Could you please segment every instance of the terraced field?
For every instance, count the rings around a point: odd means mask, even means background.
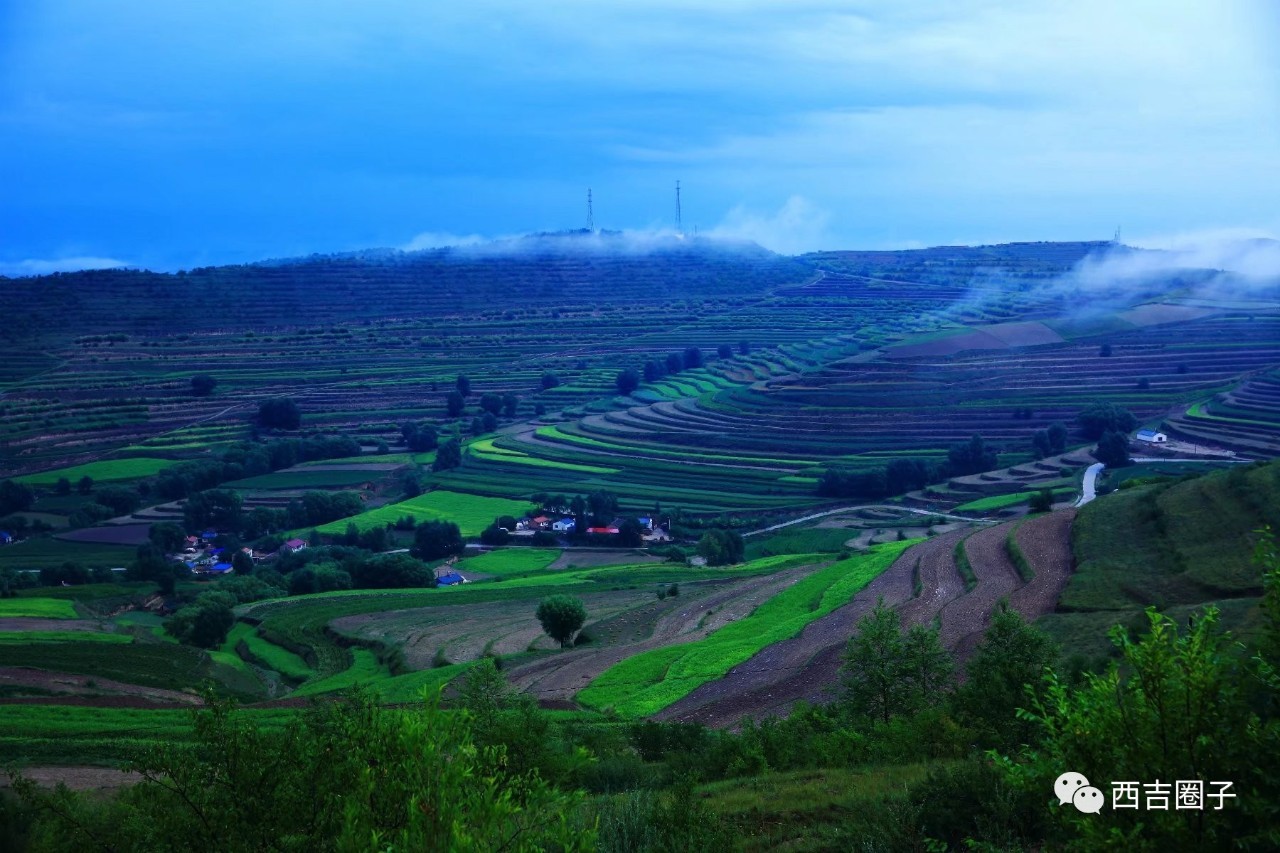
[[[904,627],[920,624],[938,624],[944,645],[963,659],[974,649],[999,601],[1007,597],[1011,607],[1031,620],[1052,610],[1070,571],[1069,527],[1075,514],[1070,510],[1043,515],[1025,523],[1018,535],[1035,573],[1029,582],[1022,578],[1003,544],[1016,525],[1015,521],[980,530],[962,529],[934,537],[906,550],[849,603],[808,624],[798,636],[768,646],[718,680],[708,682],[656,714],[659,719],[694,722],[720,727],[734,725],[744,717],[758,719],[787,712],[797,699],[815,703],[832,701],[845,646],[860,620],[881,600],[898,611]],[[955,559],[958,545],[963,548],[976,581],[968,591]]]

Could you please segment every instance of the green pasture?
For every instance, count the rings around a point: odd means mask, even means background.
[[[7,705],[0,717],[0,752],[12,766],[32,764],[111,765],[129,761],[141,750],[157,746],[189,742],[194,735],[192,710],[110,708],[35,704],[31,705]],[[296,709],[250,709],[241,711],[259,728],[280,729],[298,714]]]
[[[51,538],[38,538],[0,547],[0,569],[33,570],[60,566],[65,562],[73,562],[88,568],[101,567],[113,568],[127,565],[135,558],[136,549],[130,546],[74,542]]]
[[[242,642],[249,661],[278,673],[286,679],[295,682],[302,682],[314,675],[314,670],[298,655],[259,636],[254,626],[238,621],[229,633],[221,651],[240,655],[239,647]]]
[[[86,642],[93,643],[128,644],[134,640],[129,635],[91,631],[42,631],[0,631],[0,645],[43,643],[73,643]]]
[[[322,534],[335,535],[342,534],[352,522],[361,531],[395,522],[406,515],[414,517],[419,523],[432,520],[444,520],[457,524],[464,536],[475,536],[491,524],[496,517],[504,515],[522,516],[531,508],[528,502],[474,495],[437,489],[414,498],[323,525],[317,528]]]
[[[541,549],[517,547],[511,547],[493,550],[472,558],[460,561],[455,568],[461,572],[474,572],[503,577],[527,574],[544,570],[560,556],[561,551],[556,549]]]
[[[174,464],[173,460],[147,457],[134,457],[121,459],[96,461],[75,466],[30,474],[14,478],[18,482],[30,485],[49,486],[55,485],[59,478],[66,478],[74,484],[86,475],[96,482],[136,479],[155,475],[161,470]]]
[[[625,716],[648,716],[679,700],[701,684],[724,676],[731,669],[769,645],[794,636],[808,624],[844,604],[892,564],[901,552],[920,539],[875,546],[869,553],[848,558],[817,571],[760,605],[750,616],[724,626],[701,641],[653,650],[627,659],[605,671],[577,696],[582,704],[599,709],[611,708]]]
[[[13,618],[17,617],[59,619],[75,619],[78,615],[72,602],[64,599],[44,598],[14,598],[12,599],[0,599],[0,618]]]

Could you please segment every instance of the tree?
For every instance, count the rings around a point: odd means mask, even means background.
[[[70,495],[72,488],[70,480],[66,477],[59,477],[55,485],[55,493],[60,496]]]
[[[751,352],[751,346],[748,340],[741,340],[738,345],[738,350],[740,355],[749,355]]]
[[[982,436],[974,434],[968,443],[952,445],[948,453],[948,464],[952,475],[968,475],[981,473],[994,469],[998,463],[998,458],[996,452],[987,448]]]
[[[35,495],[30,486],[10,480],[0,481],[0,516],[29,510],[34,503]]]
[[[238,492],[224,489],[211,489],[191,495],[183,506],[184,524],[188,530],[197,531],[210,527],[217,530],[230,531],[239,529],[241,520],[242,498]]]
[[[584,625],[586,618],[586,610],[581,600],[567,595],[552,595],[542,601],[537,608],[536,615],[545,633],[553,639],[559,642],[562,648],[569,646],[575,634]]]
[[[290,431],[299,429],[301,422],[301,414],[297,403],[291,398],[272,398],[260,402],[257,417],[257,424],[264,429],[274,429]]]
[[[477,416],[472,418],[469,429],[471,435],[476,436],[481,435],[485,430],[484,422],[481,417]],[[491,413],[485,413],[487,416],[492,417]]]
[[[1129,454],[1129,445],[1127,435],[1112,431],[1107,431],[1100,438],[1097,447],[1093,453],[1094,457],[1105,465],[1113,468],[1124,467],[1132,463]]]
[[[1105,343],[1100,346],[1099,355],[1101,357],[1110,357],[1112,354],[1112,345],[1109,343]]]
[[[871,613],[861,619],[845,651],[843,668],[844,698],[856,714],[885,722],[906,708],[906,685],[902,675],[904,653],[899,614],[880,599]]]
[[[703,357],[700,348],[696,346],[689,346],[684,351],[682,358],[683,367],[686,369],[693,369],[703,367]]]
[[[683,359],[680,353],[671,353],[666,358],[666,372],[669,374],[676,374],[680,372],[683,366]]]
[[[425,452],[438,448],[438,434],[432,425],[424,423],[408,422],[401,427],[401,434],[409,451],[414,452]]]
[[[471,392],[471,383],[469,378],[464,375],[459,375],[456,379],[455,386],[457,391],[464,397],[469,396]]]
[[[455,390],[449,392],[446,396],[446,408],[448,417],[455,418],[461,416],[465,408],[465,398],[463,394]]]
[[[185,644],[206,648],[214,648],[223,644],[235,620],[232,608],[238,603],[235,597],[221,590],[212,590],[200,594],[192,605],[182,608],[167,620],[164,625],[165,631]]]
[[[141,504],[141,497],[136,490],[125,486],[110,485],[99,488],[94,501],[110,508],[115,515],[127,515],[135,511]]]
[[[93,489],[94,483],[93,479],[87,475],[81,477],[77,483],[77,492],[82,495],[87,495],[91,493]]]
[[[162,522],[151,525],[148,533],[148,539],[163,553],[170,554],[180,552],[184,548],[186,534],[183,527],[174,522]]]
[[[665,375],[665,366],[659,362],[654,360],[649,360],[644,363],[642,372],[643,376],[643,381],[648,384],[655,382],[660,379]]]
[[[1077,419],[1082,432],[1087,439],[1096,440],[1102,437],[1103,433],[1110,431],[1128,434],[1137,424],[1137,419],[1130,411],[1110,402],[1093,403],[1078,414]]]
[[[1051,454],[1059,454],[1065,452],[1068,435],[1068,429],[1062,424],[1058,422],[1054,422],[1048,427],[1047,432]]]
[[[697,553],[705,559],[709,565],[727,565],[741,563],[744,556],[745,548],[741,535],[735,531],[716,528],[709,531],[700,539],[696,547]]]
[[[457,525],[451,522],[436,520],[429,520],[418,525],[415,531],[414,545],[410,553],[416,558],[429,561],[441,559],[451,556],[461,556],[465,548],[465,544]]]
[[[629,396],[638,388],[640,380],[639,375],[635,369],[631,368],[626,368],[618,373],[615,379],[615,383],[618,393],[624,396]]]
[[[486,411],[481,419],[481,425],[483,432],[487,433],[492,432],[496,429],[498,424],[497,417],[491,412]]]
[[[439,446],[436,457],[432,465],[432,470],[438,472],[459,467],[462,461],[461,444],[457,437],[454,437]]]
[[[510,535],[509,530],[500,526],[496,522],[486,527],[481,533],[480,538],[481,544],[492,546],[499,546],[506,545],[510,539]]]
[[[618,544],[624,547],[638,547],[643,544],[644,528],[635,517],[627,517],[619,524]]]
[[[217,380],[213,377],[207,374],[199,374],[192,377],[190,381],[191,385],[191,392],[193,396],[201,397],[210,396],[217,385]]]
[[[1034,697],[1043,697],[1043,675],[1056,658],[1056,649],[1047,635],[1028,624],[1002,599],[983,638],[966,667],[967,680],[956,693],[956,706],[960,719],[977,732],[983,746],[1009,750],[1034,742],[1035,726],[1017,715],[1018,708],[1027,708]]]
[[[1052,490],[1046,488],[1038,491],[1029,499],[1029,508],[1032,513],[1041,513],[1051,511],[1054,499]]]
[[[192,742],[166,743],[138,757],[139,780],[112,800],[45,788],[19,778],[13,787],[38,822],[32,834],[59,841],[58,850],[341,850],[508,851],[516,853],[550,850],[578,853],[596,848],[596,831],[573,822],[582,795],[561,793],[534,772],[520,773],[508,767],[506,749],[477,743],[469,714],[441,711],[435,698],[412,709],[384,707],[370,695],[360,692],[302,710],[282,727],[266,727],[231,702],[210,698],[206,706],[193,712]],[[253,797],[228,796],[228,791],[254,791]]]
[[[491,413],[496,416],[501,412],[502,404],[502,397],[495,393],[487,393],[481,396],[479,404],[482,411]]]
[[[505,393],[502,398],[502,416],[510,419],[516,417],[519,401],[519,397],[512,393]]]
[[[251,555],[243,550],[237,550],[234,554],[232,560],[232,565],[234,572],[238,575],[250,575],[254,572],[255,564]]]
[[[1041,459],[1051,454],[1051,444],[1048,432],[1045,430],[1037,430],[1032,437],[1032,444],[1033,454],[1036,459]]]
[[[1167,850],[1272,849],[1276,846],[1274,804],[1280,800],[1280,782],[1267,759],[1280,741],[1280,720],[1275,710],[1280,699],[1280,678],[1260,657],[1237,653],[1232,637],[1219,629],[1219,610],[1210,606],[1191,616],[1184,634],[1173,619],[1148,608],[1146,633],[1134,640],[1121,625],[1109,633],[1122,658],[1101,674],[1086,674],[1076,687],[1052,671],[1045,677],[1041,698],[1028,699],[1020,718],[1033,727],[1035,748],[1001,764],[1009,782],[1039,792],[1048,791],[1065,767],[1082,774],[1096,786],[1102,780],[1136,780],[1140,782],[1203,780],[1203,811],[1217,819],[1187,820],[1187,812],[1175,810],[1107,808],[1105,825],[1074,809],[1052,809],[1054,819],[1066,824],[1077,849],[1102,849],[1124,837],[1130,850]],[[1237,798],[1215,803],[1213,780],[1233,783],[1226,792]],[[1149,793],[1139,801],[1150,803]]]
[[[619,511],[618,495],[610,491],[601,489],[591,492],[587,498],[587,505],[593,526],[605,525],[611,523]]]
[[[542,375],[541,382],[541,387],[545,390],[549,390],[558,386],[562,383],[557,374],[551,372],[547,372]]]
[[[424,557],[416,559],[417,555],[433,548],[443,556],[453,553],[462,553],[461,536],[456,537],[456,546],[450,538],[457,530],[456,526],[446,522],[433,523],[452,527],[452,531],[445,530],[431,542],[428,537],[423,537],[424,547],[419,547],[419,536],[415,535],[415,553],[379,554],[352,564],[350,568],[350,581],[355,587],[363,589],[377,589],[437,586],[434,574],[420,559],[438,559],[438,557]],[[418,528],[418,533],[430,527],[432,521]]]
[[[726,359],[732,357],[733,350],[731,346],[727,344],[720,344],[717,348],[717,356],[721,359]]]

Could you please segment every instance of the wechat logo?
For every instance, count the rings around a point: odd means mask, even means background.
[[[1081,813],[1094,814],[1099,813],[1105,804],[1105,797],[1099,789],[1090,785],[1086,777],[1082,774],[1074,772],[1065,772],[1058,777],[1054,784],[1054,790],[1059,800],[1059,806],[1072,803]]]

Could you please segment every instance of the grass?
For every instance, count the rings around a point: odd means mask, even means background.
[[[204,651],[175,644],[146,642],[108,643],[88,641],[0,644],[0,666],[20,666],[108,679],[142,686],[177,690],[196,689],[209,680],[221,686],[222,691],[257,699],[258,689],[256,682],[217,664]]]
[[[101,566],[111,568],[125,566],[135,558],[137,549],[131,546],[73,542],[50,538],[28,540],[0,548],[0,567],[21,570],[57,567],[68,561],[90,568]]]
[[[0,645],[30,644],[37,643],[77,643],[81,642],[127,644],[133,642],[129,635],[102,632],[84,631],[0,631]]]
[[[361,684],[378,686],[390,678],[389,673],[372,652],[366,649],[353,649],[353,661],[350,667],[340,672],[305,683],[290,695],[298,697],[316,695],[346,689]]]
[[[555,549],[505,548],[487,552],[479,556],[461,561],[454,567],[459,571],[480,573],[504,577],[527,574],[544,570],[560,556],[561,552]]]
[[[78,618],[72,601],[62,599],[46,598],[16,598],[14,599],[0,599],[0,618],[26,617],[30,618],[71,619]]]
[[[139,750],[162,745],[188,742],[193,738],[192,711],[182,710],[110,708],[52,705],[7,705],[0,717],[0,752],[11,765],[40,764],[118,764],[133,758]],[[248,716],[257,728],[280,729],[298,713],[295,709],[244,709],[239,712]]]
[[[419,496],[317,527],[322,534],[335,535],[345,532],[349,523],[354,523],[360,531],[393,523],[406,515],[414,517],[419,523],[431,520],[445,520],[457,524],[464,536],[475,536],[491,524],[496,517],[504,515],[523,516],[531,506],[528,502],[499,498],[486,497],[442,490],[435,490]]]
[[[127,480],[153,476],[161,470],[174,464],[173,460],[145,457],[136,457],[123,459],[98,461],[70,467],[35,473],[14,478],[18,482],[30,485],[51,486],[64,476],[74,484],[87,475],[96,482]]]
[[[966,538],[956,542],[953,553],[958,573],[964,582],[966,593],[971,591],[977,586],[977,579],[965,549]]]
[[[985,512],[1001,509],[1025,503],[1038,492],[1036,491],[1024,491],[1004,495],[1000,495],[971,501],[955,507],[952,511]]]
[[[224,488],[274,490],[281,489],[317,489],[331,487],[355,486],[385,478],[388,472],[381,471],[318,470],[316,471],[290,471],[256,476],[223,484]]]
[[[802,529],[787,528],[764,537],[752,537],[747,540],[746,552],[749,557],[759,557],[784,554],[823,552],[835,553],[841,551],[845,546],[845,542],[857,535],[858,531],[844,528],[824,528],[811,527]]]
[[[278,673],[287,680],[298,684],[314,676],[315,672],[302,657],[261,637],[253,626],[239,621],[229,633],[223,648],[223,652],[233,652],[241,658],[246,658],[251,662]],[[243,654],[240,650],[243,643]]]
[[[700,786],[697,791],[698,800],[733,827],[735,836],[744,840],[744,851],[780,850],[803,851],[860,849],[871,829],[892,829],[898,812],[891,808],[892,803],[904,801],[907,789],[924,780],[936,764],[897,764],[893,765],[819,769],[764,774],[745,779],[733,779]]]
[[[868,553],[837,562],[812,574],[760,605],[751,615],[722,627],[701,641],[653,650],[628,659],[605,671],[577,696],[582,704],[599,709],[612,708],[623,716],[648,716],[666,707],[706,682],[719,678],[766,646],[794,636],[808,624],[844,604],[889,566],[901,552],[919,539],[876,546]]]

